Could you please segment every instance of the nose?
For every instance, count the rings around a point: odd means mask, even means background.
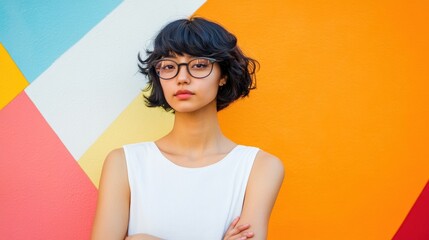
[[[178,67],[178,72],[177,79],[178,83],[189,83],[190,79],[190,74],[189,74],[187,69],[187,65],[183,64],[184,65],[180,64]]]

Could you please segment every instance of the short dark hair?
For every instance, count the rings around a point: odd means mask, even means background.
[[[193,17],[189,19],[179,19],[168,24],[159,32],[154,41],[154,50],[146,50],[148,57],[144,60],[138,55],[139,66],[140,72],[148,77],[148,84],[144,91],[151,90],[148,96],[144,96],[148,107],[156,107],[160,106],[167,111],[175,111],[167,102],[163,93],[159,78],[155,71],[154,62],[164,57],[170,56],[174,54],[182,55],[186,54],[199,57],[208,57],[216,59],[220,67],[222,77],[226,77],[226,84],[219,88],[217,96],[217,111],[223,109],[236,100],[248,96],[251,89],[256,88],[256,79],[255,72],[259,62],[249,57],[245,56],[237,45],[237,38],[223,27],[218,24],[199,17]]]

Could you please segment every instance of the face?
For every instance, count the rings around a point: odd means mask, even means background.
[[[216,112],[216,98],[219,86],[225,84],[225,79],[221,77],[221,70],[217,62],[211,62],[207,59],[200,59],[187,55],[177,55],[162,59],[166,60],[172,60],[160,62],[156,67],[158,73],[160,71],[161,76],[168,79],[159,78],[165,98],[169,105],[174,109],[176,113],[185,112],[194,112],[206,108],[213,108]],[[191,71],[192,75],[188,72],[187,67]],[[211,69],[211,65],[213,65],[211,72],[209,70]],[[178,67],[178,71],[177,75],[175,75]],[[187,66],[183,64],[189,64]]]

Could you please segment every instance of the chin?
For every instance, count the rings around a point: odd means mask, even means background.
[[[205,111],[211,108],[215,109],[216,112],[216,100],[211,100],[213,101],[203,102],[198,102],[200,103],[192,102],[175,102],[171,104],[170,105],[176,113],[189,113],[201,111]]]
[[[175,113],[190,113],[201,112],[205,112],[211,108],[213,108],[216,112],[216,105],[206,104],[208,105],[198,106],[193,105],[191,106],[177,106],[173,107]]]
[[[197,107],[197,109],[195,108],[186,108],[182,107],[180,108],[173,108],[174,112],[177,113],[190,113],[195,112],[199,110]]]

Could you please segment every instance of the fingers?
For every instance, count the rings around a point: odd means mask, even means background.
[[[238,234],[238,235],[231,238],[229,239],[234,240],[244,240],[252,238],[254,235],[254,233],[252,232],[244,232],[240,234]]]
[[[250,224],[242,224],[244,225],[239,225],[239,226],[235,228],[240,231],[237,232],[241,232],[249,228],[250,228]]]
[[[246,229],[250,228],[250,224],[242,224],[244,225],[240,225],[231,230],[229,235],[231,236],[236,235],[244,231],[244,230],[248,230]]]
[[[241,217],[236,217],[232,222],[228,228],[226,232],[226,233],[225,237],[229,235],[228,233],[229,233],[234,229],[240,218]]]
[[[239,220],[239,218],[236,218],[231,224],[226,233],[224,239],[227,240],[242,240],[251,238],[255,235],[254,234],[253,232],[246,232],[246,230],[250,228],[250,224],[244,224],[236,226]]]
[[[227,231],[233,229],[236,225],[238,222],[240,218],[241,217],[236,217],[230,225]]]
[[[250,224],[243,224],[245,225],[240,225],[234,228],[230,229],[228,229],[227,233],[226,231],[225,237],[230,237],[240,233],[245,230],[249,228],[250,226]]]

